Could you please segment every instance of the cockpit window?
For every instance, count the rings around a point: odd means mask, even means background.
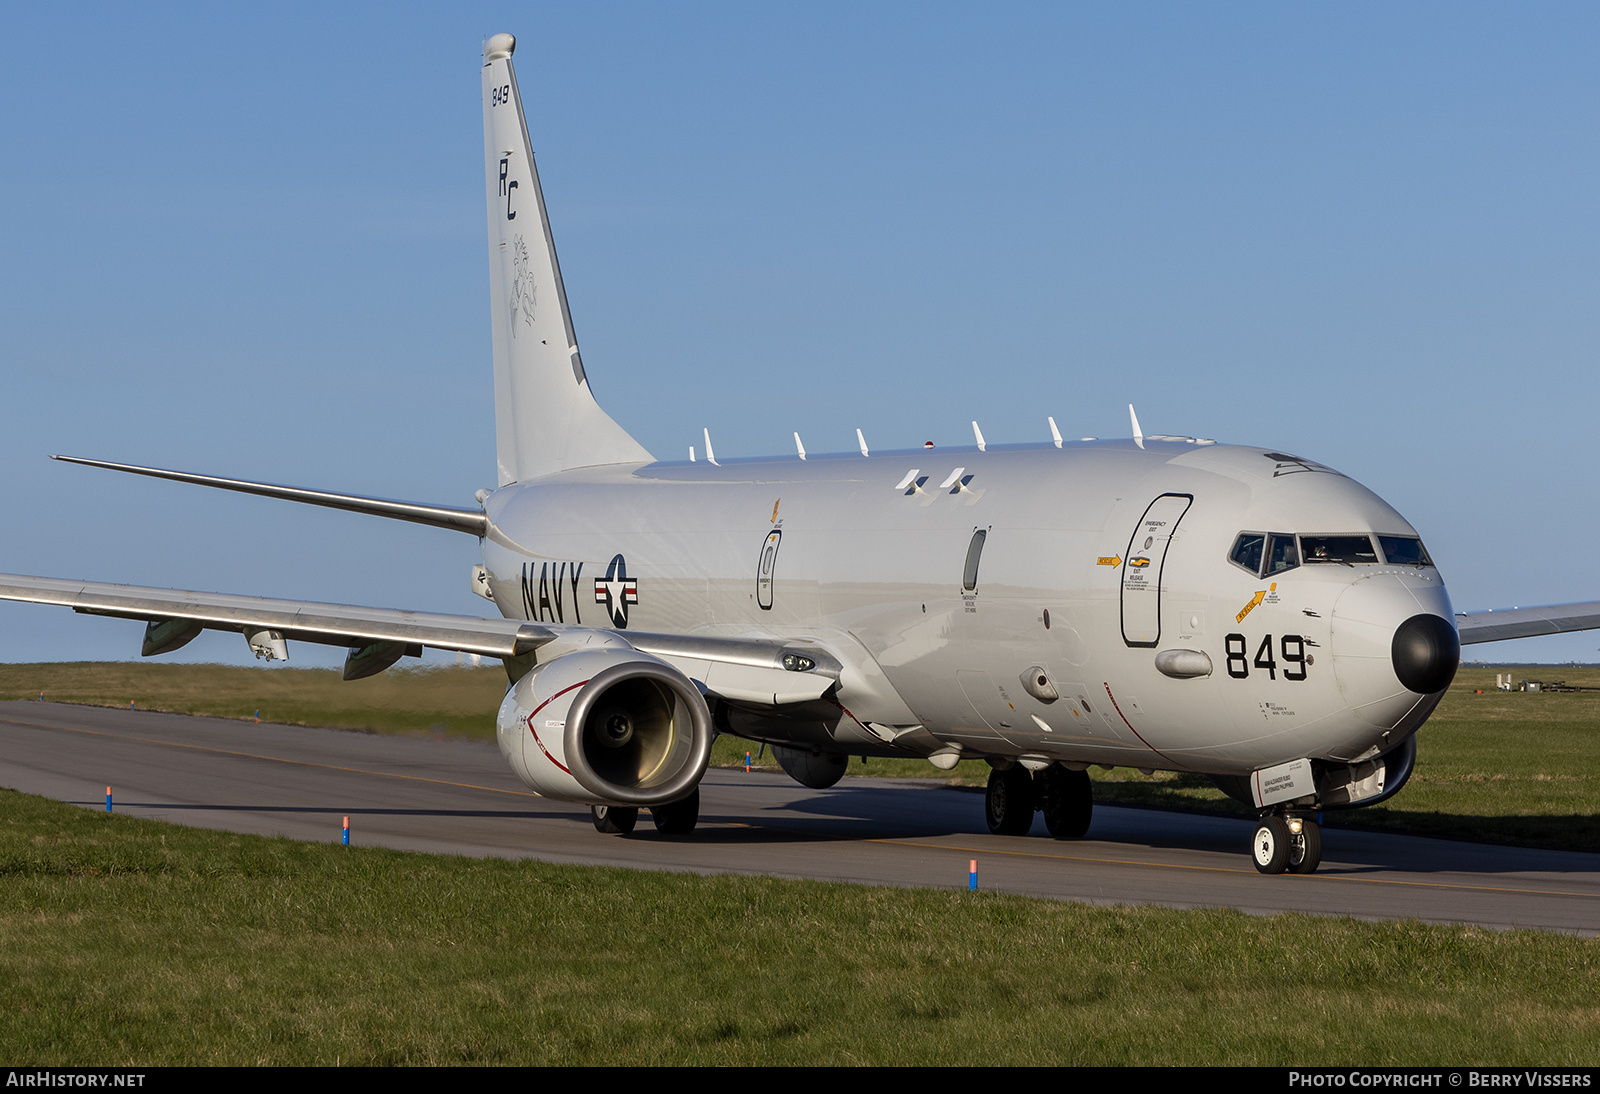
[[[1300,554],[1296,547],[1295,538],[1292,534],[1273,534],[1270,538],[1266,571],[1266,576],[1272,576],[1300,565],[1301,561]]]
[[[1385,559],[1389,564],[1398,565],[1433,566],[1432,561],[1419,539],[1414,537],[1388,536],[1379,535],[1377,538],[1382,549]]]
[[[1266,537],[1262,534],[1245,532],[1239,535],[1229,556],[1230,561],[1254,575],[1259,576],[1263,557]]]
[[[1379,559],[1370,537],[1365,535],[1300,535],[1305,564],[1336,563],[1349,565],[1378,563]]]
[[[1242,569],[1261,577],[1271,577],[1305,564],[1375,564],[1385,560],[1392,565],[1433,566],[1432,561],[1418,538],[1401,536],[1370,536],[1363,534],[1324,535],[1242,532],[1237,536],[1228,559]],[[1381,544],[1382,556],[1374,544],[1374,538]]]
[[[1244,532],[1239,534],[1229,555],[1230,561],[1255,576],[1274,575],[1299,566],[1301,561],[1294,534],[1288,533],[1267,533]]]

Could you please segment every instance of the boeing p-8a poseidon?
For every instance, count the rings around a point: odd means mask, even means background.
[[[1160,435],[1078,443],[930,450],[728,461],[658,462],[601,409],[590,392],[565,296],[511,62],[515,40],[503,33],[486,42],[482,72],[499,485],[473,508],[421,505],[84,460],[78,462],[429,524],[480,537],[484,558],[472,581],[504,618],[463,617],[0,575],[0,596],[146,621],[145,656],[178,649],[205,628],[242,631],[259,656],[285,658],[288,640],[347,645],[346,679],[375,674],[426,646],[502,657],[512,681],[498,715],[498,743],[517,776],[542,796],[588,804],[601,831],[630,832],[643,806],[664,831],[691,831],[712,738],[719,731],[770,744],[786,772],[808,787],[829,787],[843,774],[846,756],[921,756],[946,769],[965,757],[989,760],[988,824],[997,833],[1025,833],[1040,810],[1053,836],[1082,837],[1091,822],[1090,764],[1202,773],[1260,813],[1251,853],[1262,872],[1314,871],[1321,855],[1316,810],[1376,803],[1399,791],[1413,767],[1416,734],[1457,670],[1460,644],[1600,626],[1600,604],[1457,616],[1417,531],[1372,492],[1326,466],[1280,452]]]

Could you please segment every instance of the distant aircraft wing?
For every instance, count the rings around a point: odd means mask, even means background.
[[[1591,602],[1456,614],[1456,619],[1460,640],[1463,645],[1600,628],[1600,601]]]
[[[384,670],[405,654],[418,656],[423,646],[510,659],[525,658],[558,638],[581,645],[587,635],[619,640],[673,664],[711,694],[737,701],[766,705],[783,705],[819,699],[838,683],[843,665],[815,641],[655,634],[564,625],[545,625],[495,617],[477,617],[0,574],[0,599],[66,606],[83,613],[141,620],[148,622],[142,653],[148,656],[177,650],[205,629],[240,632],[248,637],[269,631],[274,638],[348,647],[353,651],[345,671],[349,680]],[[252,647],[265,656],[275,656],[269,638],[251,639]]]

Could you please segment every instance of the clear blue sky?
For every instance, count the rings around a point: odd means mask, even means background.
[[[517,67],[585,361],[602,405],[658,455],[678,459],[709,425],[720,456],[788,451],[796,429],[812,451],[850,449],[858,425],[876,448],[969,443],[973,417],[993,443],[1045,438],[1047,412],[1071,435],[1126,436],[1130,400],[1146,428],[1283,448],[1333,465],[1372,487],[1419,527],[1461,609],[1600,598],[1600,508],[1594,504],[1600,220],[1600,8],[1590,4],[540,5],[7,6],[0,14],[0,220],[0,570],[460,612],[487,607],[466,590],[476,543],[466,536],[48,463],[52,451],[462,505],[494,475],[478,63],[482,37],[504,29],[518,35]],[[35,607],[0,606],[0,661],[133,657],[141,626]],[[1486,658],[1598,659],[1599,633],[1473,649]],[[207,634],[180,656],[242,661],[242,639]],[[297,665],[339,657],[296,646]]]

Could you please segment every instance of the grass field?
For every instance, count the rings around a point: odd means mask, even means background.
[[[1417,771],[1401,794],[1377,807],[1326,814],[1330,824],[1549,846],[1600,849],[1600,692],[1532,693],[1494,691],[1494,676],[1505,669],[1463,667],[1447,696],[1420,734]],[[265,721],[390,732],[492,736],[494,716],[506,684],[500,667],[394,670],[366,680],[344,683],[335,671],[144,663],[0,664],[0,699],[36,698],[107,705],[245,718],[259,709]],[[1110,771],[1092,770],[1097,800],[1241,815],[1246,811],[1197,776],[1162,773],[1147,777],[1120,767]],[[920,760],[852,759],[850,775],[938,777],[955,784],[984,785],[989,769],[980,761],[968,761],[946,775]],[[1513,670],[1515,676],[1600,687],[1600,668],[1529,667]],[[713,750],[713,763],[739,765],[749,750],[757,767],[776,767],[770,756],[735,738],[719,738]]]
[[[1595,1064],[1600,1046],[1600,942],[1547,934],[1213,911],[1094,907],[982,893],[885,889],[740,877],[707,877],[410,854],[186,829],[0,791],[0,1054],[11,1066],[205,1064],[1350,1064]]]
[[[497,661],[492,667],[396,669],[361,680],[345,682],[336,670],[244,667],[203,664],[136,662],[79,662],[67,663],[0,664],[0,699],[35,699],[42,693],[50,701],[126,708],[132,702],[142,709],[244,719],[259,715],[266,722],[400,733],[444,733],[493,739],[495,716],[506,688],[506,674]]]

